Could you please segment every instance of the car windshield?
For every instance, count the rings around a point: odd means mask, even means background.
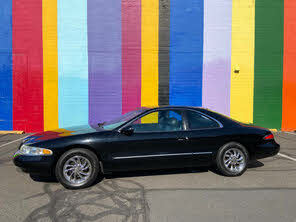
[[[101,128],[108,130],[112,130],[125,123],[147,110],[146,108],[143,108],[136,110],[126,113],[123,115],[110,121],[105,122],[101,124],[99,124]]]

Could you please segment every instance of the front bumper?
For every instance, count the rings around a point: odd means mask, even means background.
[[[264,144],[258,145],[256,147],[254,151],[254,159],[260,159],[268,157],[274,156],[278,153],[280,149],[280,145],[278,144],[274,141],[270,141],[270,142]]]
[[[31,156],[23,155],[19,154],[19,151],[17,151],[14,156],[13,161],[16,166],[21,168],[24,171],[31,174],[43,176],[49,176],[53,175],[54,171],[54,157],[52,156]]]

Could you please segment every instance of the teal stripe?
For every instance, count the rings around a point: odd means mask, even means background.
[[[65,127],[73,125],[79,125],[88,123],[88,58],[87,35],[87,1],[73,0],[71,2],[63,0],[58,0],[58,60],[59,70],[58,77],[59,127]]]

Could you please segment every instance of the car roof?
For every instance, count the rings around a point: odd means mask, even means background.
[[[172,109],[176,108],[181,109],[192,109],[201,110],[205,110],[206,108],[201,107],[189,106],[173,105],[164,105],[166,106],[161,106],[145,107],[140,108],[143,109],[149,110],[158,109]]]

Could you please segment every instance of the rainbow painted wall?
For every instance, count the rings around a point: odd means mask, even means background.
[[[22,130],[33,132],[89,123],[95,123],[110,119],[140,106],[181,105],[203,106],[225,114],[241,121],[275,129],[296,130],[296,0],[128,0],[1,0],[0,7],[0,130]]]

